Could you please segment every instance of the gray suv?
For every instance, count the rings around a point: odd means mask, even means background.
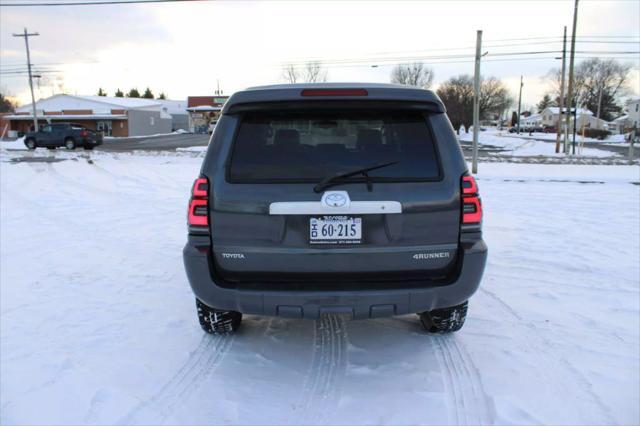
[[[183,252],[186,273],[194,293],[200,325],[208,333],[225,334],[237,330],[244,314],[316,319],[325,314],[343,314],[355,319],[373,318],[417,313],[428,332],[442,333],[460,330],[466,317],[467,302],[479,286],[488,253],[481,234],[482,208],[475,179],[469,175],[464,157],[441,100],[433,92],[412,87],[383,84],[308,84],[255,87],[234,94],[226,103],[213,134],[200,173],[193,187],[188,209],[188,241]]]

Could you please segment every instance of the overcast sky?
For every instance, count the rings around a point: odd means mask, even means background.
[[[394,62],[403,62],[405,58],[426,57],[423,61],[435,70],[435,85],[453,75],[472,72],[476,30],[483,29],[487,55],[482,65],[482,74],[496,76],[504,80],[516,96],[520,75],[524,75],[523,103],[535,104],[549,87],[543,78],[549,69],[560,64],[557,53],[531,55],[525,60],[499,54],[506,52],[558,51],[562,48],[560,39],[565,24],[571,32],[573,1],[515,1],[336,2],[284,2],[250,1],[93,6],[0,8],[0,89],[25,103],[29,102],[27,76],[5,73],[25,64],[24,40],[11,36],[25,27],[41,35],[30,40],[32,60],[36,65],[58,73],[44,74],[35,97],[47,97],[53,93],[94,94],[102,86],[111,96],[118,87],[124,91],[136,86],[141,92],[147,85],[157,94],[163,90],[171,99],[184,99],[190,95],[212,95],[218,80],[226,95],[248,86],[282,82],[282,64],[316,58],[327,63],[328,81],[360,81],[387,82]],[[577,34],[585,40],[589,37],[626,43],[578,43],[577,51],[640,51],[640,1],[584,1],[580,2]],[[623,60],[635,66],[631,88],[636,95],[640,92],[640,55],[626,55]],[[361,60],[358,64],[341,64],[342,59]],[[578,56],[609,56],[604,53],[585,53]]]

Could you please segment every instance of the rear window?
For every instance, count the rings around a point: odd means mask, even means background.
[[[424,115],[420,112],[406,111],[382,112],[375,111],[363,112],[342,112],[283,113],[247,113],[242,118],[233,148],[229,170],[229,179],[234,182],[272,181],[277,180],[315,182],[329,176],[392,162],[397,163],[369,172],[371,180],[383,181],[432,180],[439,178],[440,172],[434,143]]]

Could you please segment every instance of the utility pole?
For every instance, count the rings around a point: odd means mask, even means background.
[[[567,27],[564,25],[563,46],[561,77],[560,95],[559,104],[559,110],[557,126],[557,134],[555,152],[558,153],[560,152],[560,144],[562,128],[562,124],[564,101],[565,74],[566,56],[566,49]]]
[[[597,123],[597,127],[599,130],[600,126],[600,121],[601,109],[603,90],[602,85],[599,89],[598,101],[596,118],[598,119],[596,123]]]
[[[30,54],[28,38],[32,36],[39,36],[39,33],[28,33],[26,28],[24,28],[24,34],[13,34],[14,37],[24,37],[26,46],[27,59],[28,73],[30,90],[31,94],[33,115],[34,131],[38,131],[38,124],[36,112],[36,106],[34,93],[32,71],[30,58]]]
[[[477,34],[475,62],[474,89],[473,110],[473,144],[472,167],[472,173],[476,175],[478,167],[478,148],[479,126],[479,108],[480,86],[481,82],[480,73],[481,51],[482,35],[482,30],[478,30]]]
[[[571,44],[571,48],[569,70],[569,78],[567,98],[567,104],[569,112],[566,117],[567,133],[567,137],[565,141],[565,153],[568,153],[568,134],[571,121],[571,112],[573,104],[573,91],[574,71],[575,49],[575,45],[577,22],[578,4],[579,0],[575,0],[574,9],[573,23]],[[574,117],[574,131],[575,129],[575,122],[577,117],[577,113]],[[574,143],[574,155],[575,153],[575,141]]]
[[[520,134],[520,126],[521,106],[522,91],[523,85],[523,76],[521,75],[520,87],[519,92],[518,109],[518,113],[517,120],[518,118],[517,125],[517,133]]]

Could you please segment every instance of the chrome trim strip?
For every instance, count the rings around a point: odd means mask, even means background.
[[[343,207],[332,207],[325,205],[319,201],[302,201],[298,202],[274,202],[269,205],[269,215],[312,215],[317,214],[326,215],[345,214],[349,215],[356,214],[397,214],[402,213],[402,207],[400,202],[394,201],[352,201],[347,205]]]

